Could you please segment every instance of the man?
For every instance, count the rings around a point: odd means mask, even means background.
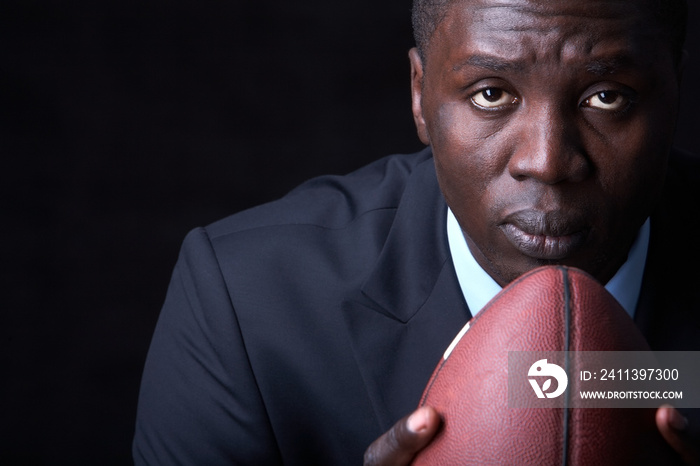
[[[417,1],[413,7],[418,48],[411,51],[413,110],[419,136],[428,148],[418,154],[385,158],[348,176],[315,179],[276,202],[247,211],[190,234],[185,242],[151,346],[142,383],[134,448],[136,464],[359,464],[367,445],[366,464],[406,464],[431,440],[441,421],[430,407],[411,413],[439,357],[459,329],[499,288],[536,266],[555,263],[581,267],[615,290],[655,350],[700,350],[699,297],[691,276],[679,272],[685,261],[700,259],[700,248],[686,238],[698,227],[695,210],[699,173],[696,159],[671,151],[682,65],[682,3],[650,0],[458,0],[439,2]],[[670,445],[688,462],[697,461],[691,429],[700,419],[685,419],[678,411],[665,406],[657,412],[657,425]]]

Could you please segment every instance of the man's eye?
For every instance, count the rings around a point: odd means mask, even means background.
[[[601,110],[614,111],[622,110],[628,103],[628,98],[624,95],[618,92],[612,91],[603,91],[595,94],[584,101],[583,106],[599,109]]]
[[[489,109],[508,105],[516,103],[517,99],[511,94],[499,88],[488,88],[474,94],[471,98],[472,102],[477,106]]]

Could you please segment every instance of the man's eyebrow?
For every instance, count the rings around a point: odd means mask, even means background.
[[[456,65],[451,69],[456,72],[460,71],[464,67],[470,66],[482,68],[496,72],[516,72],[524,70],[526,66],[525,62],[521,61],[511,61],[493,56],[489,55],[473,55]],[[629,56],[621,55],[608,58],[603,58],[591,60],[585,65],[587,71],[598,76],[602,76],[616,73],[622,69],[632,67],[633,61]]]
[[[508,61],[494,56],[486,55],[473,55],[465,60],[455,65],[452,70],[456,72],[467,66],[472,66],[487,69],[495,72],[516,71],[520,71],[525,68],[525,64],[520,61]]]
[[[593,60],[586,64],[586,70],[589,72],[598,76],[613,74],[624,68],[628,68],[633,65],[633,60],[626,56],[617,56],[610,58],[605,58]]]

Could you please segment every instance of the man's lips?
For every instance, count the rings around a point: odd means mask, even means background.
[[[506,217],[505,221],[500,226],[501,230],[512,245],[522,253],[533,258],[545,260],[556,260],[568,257],[585,242],[588,230],[580,220],[557,213],[546,213],[530,210],[517,212]]]

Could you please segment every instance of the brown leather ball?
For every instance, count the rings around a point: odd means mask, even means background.
[[[675,455],[659,434],[655,424],[653,408],[510,408],[508,402],[508,351],[649,351],[648,345],[630,317],[613,297],[593,277],[578,269],[559,266],[546,266],[534,270],[515,280],[490,301],[469,323],[469,328],[446,358],[439,363],[425,389],[420,405],[435,407],[443,419],[443,425],[435,440],[415,459],[415,465],[475,465],[498,464],[527,465],[605,465],[674,464]],[[574,389],[577,382],[572,379],[569,389]]]

